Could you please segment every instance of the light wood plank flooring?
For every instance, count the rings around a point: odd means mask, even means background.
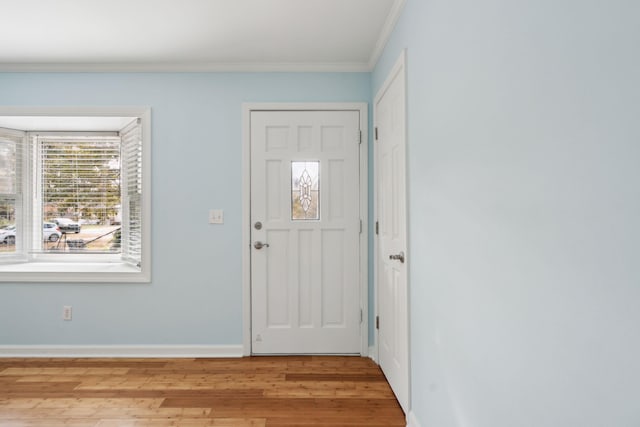
[[[294,426],[405,426],[405,417],[380,369],[369,359],[357,357],[296,356],[292,357],[254,357],[238,359],[0,359],[0,427],[65,426],[121,427],[138,426],[228,426],[232,427],[245,426],[259,427]]]

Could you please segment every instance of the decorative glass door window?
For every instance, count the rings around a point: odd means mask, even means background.
[[[319,220],[319,161],[295,161],[291,163],[291,216],[292,220]]]

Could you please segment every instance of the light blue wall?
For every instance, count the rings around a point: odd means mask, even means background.
[[[409,236],[411,310],[412,408],[422,427],[532,427],[605,426],[628,427],[640,425],[638,390],[640,382],[640,182],[640,4],[636,1],[508,0],[407,0],[405,11],[372,77],[374,95],[403,48],[408,48],[408,82]]]
[[[81,74],[18,74],[0,73],[0,106],[150,106],[152,110],[152,200],[153,278],[151,284],[0,284],[0,344],[55,344],[68,345],[101,344],[242,344],[241,211],[241,103],[246,102],[369,102],[371,86],[369,73],[307,73]],[[225,225],[208,225],[208,211],[212,208],[224,209]],[[62,305],[73,305],[73,322],[61,321]]]

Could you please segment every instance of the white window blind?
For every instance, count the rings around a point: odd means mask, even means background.
[[[22,145],[24,133],[14,131],[7,129],[0,129],[0,228],[11,227],[12,231],[8,233],[3,233],[3,236],[0,248],[0,255],[16,252],[16,230],[16,221],[19,217],[22,210],[22,172],[23,158],[22,153],[23,145]]]
[[[123,129],[120,133],[121,142],[122,174],[122,190],[123,224],[127,225],[123,227],[122,238],[122,247],[123,259],[140,267],[142,254],[142,191],[143,187],[142,176],[142,162],[143,156],[142,131],[139,119]]]
[[[119,137],[66,137],[56,138],[48,137],[40,138],[40,163],[42,190],[42,217],[45,222],[50,222],[62,217],[74,221],[97,221],[102,224],[110,223],[118,216],[121,208],[121,176],[120,159],[121,145]],[[83,240],[81,245],[71,245],[66,238],[61,242],[63,248],[79,249],[89,252],[120,252],[120,246],[114,244],[115,230],[106,230],[102,238],[99,234],[89,239]],[[60,243],[53,248],[60,249]]]

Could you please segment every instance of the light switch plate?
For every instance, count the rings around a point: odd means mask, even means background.
[[[213,209],[209,211],[209,223],[212,224],[221,224],[224,222],[223,215],[223,210],[221,209]]]

